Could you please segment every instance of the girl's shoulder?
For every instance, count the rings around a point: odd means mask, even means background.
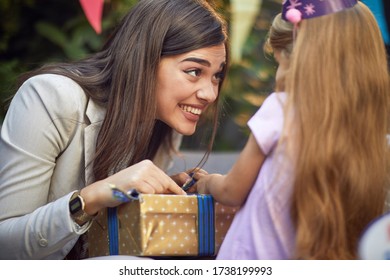
[[[287,93],[285,92],[272,92],[272,93],[268,95],[264,101],[263,105],[267,103],[268,106],[283,106],[286,101],[287,97]]]
[[[284,92],[273,92],[267,96],[255,114],[255,116],[258,115],[266,115],[275,116],[276,113],[280,111],[281,113],[283,110],[283,108],[286,102],[287,96],[288,95]]]

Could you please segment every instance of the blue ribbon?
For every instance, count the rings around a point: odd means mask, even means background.
[[[118,255],[119,253],[119,243],[118,224],[117,213],[117,209],[116,207],[114,208],[107,208],[108,222],[108,234],[109,250],[109,254],[112,255]]]
[[[209,195],[197,195],[198,205],[198,256],[207,256],[214,255],[215,243],[215,237],[214,214],[214,205],[213,198]]]

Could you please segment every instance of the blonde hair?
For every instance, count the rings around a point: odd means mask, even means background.
[[[294,258],[303,259],[357,259],[357,245],[360,235],[369,222],[383,213],[389,181],[389,150],[386,135],[389,131],[389,75],[387,67],[385,47],[376,22],[372,14],[366,6],[360,2],[352,8],[336,13],[307,20],[300,22],[290,61],[289,73],[286,79],[286,92],[288,92],[288,108],[294,117],[287,130],[295,132],[294,141],[296,158],[294,188],[292,198],[292,219],[296,229],[296,248]]]

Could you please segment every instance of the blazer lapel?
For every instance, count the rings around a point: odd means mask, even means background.
[[[86,186],[94,182],[93,169],[93,163],[92,165],[94,154],[95,156],[95,151],[97,136],[99,132],[105,115],[106,109],[102,107],[97,104],[91,99],[89,99],[86,110],[86,116],[89,120],[89,124],[84,130],[85,167],[85,174]]]

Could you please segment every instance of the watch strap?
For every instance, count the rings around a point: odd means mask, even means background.
[[[82,226],[96,217],[96,215],[92,216],[88,214],[84,211],[85,206],[85,202],[81,196],[79,191],[76,191],[71,197],[69,203],[69,208],[72,219],[80,226]]]

